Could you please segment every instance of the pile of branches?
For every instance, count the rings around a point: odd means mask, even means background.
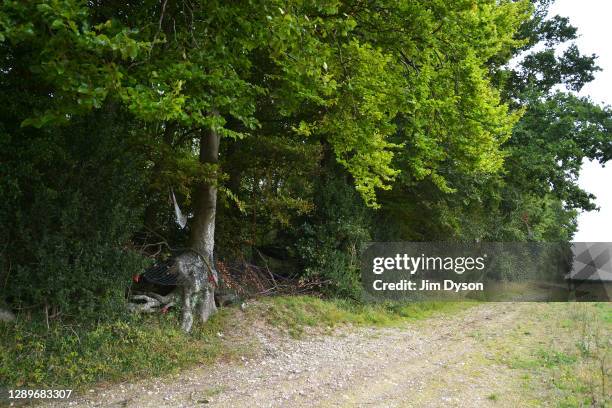
[[[320,292],[320,289],[331,282],[318,279],[307,280],[293,276],[286,277],[273,272],[267,265],[261,266],[242,260],[229,262],[217,261],[217,269],[224,287],[241,298],[278,295],[288,295],[311,294]]]

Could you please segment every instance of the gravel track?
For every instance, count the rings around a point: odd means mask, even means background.
[[[502,392],[509,396],[508,390],[516,389],[519,380],[511,370],[498,364],[475,334],[493,338],[506,335],[522,320],[534,315],[535,303],[489,303],[473,307],[453,315],[441,315],[396,328],[342,328],[329,335],[311,335],[298,340],[275,334],[264,326],[253,330],[252,337],[260,345],[257,357],[187,370],[164,379],[149,379],[129,384],[118,384],[90,392],[68,403],[72,407],[333,407],[450,407],[521,406],[520,392],[501,401],[492,401],[487,396]]]
[[[512,396],[508,391],[518,387],[518,380],[510,369],[497,364],[481,342],[474,339],[474,333],[484,333],[489,337],[502,336],[516,326],[516,322],[529,315],[534,306],[527,303],[490,303],[477,306],[453,315],[441,315],[397,328],[342,328],[329,335],[311,335],[298,340],[279,335],[265,326],[254,330],[249,335],[259,343],[259,352],[256,357],[191,369],[163,379],[149,379],[129,384],[118,384],[99,390],[93,390],[67,404],[73,407],[347,407],[444,407],[521,406],[519,397],[494,402],[487,397],[499,391]],[[63,403],[48,406],[67,406]]]

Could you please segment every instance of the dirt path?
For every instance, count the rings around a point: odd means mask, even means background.
[[[78,400],[71,402],[70,406],[159,407],[430,407],[512,407],[529,405],[528,396],[522,394],[520,373],[499,362],[499,356],[486,345],[508,337],[527,321],[536,324],[547,305],[531,303],[490,303],[471,308],[451,316],[439,316],[399,328],[371,329],[345,329],[332,335],[311,337],[301,340],[273,338],[262,332],[256,334],[264,352],[256,358],[187,371],[166,380],[149,380],[136,384],[120,384],[106,390],[93,392]]]

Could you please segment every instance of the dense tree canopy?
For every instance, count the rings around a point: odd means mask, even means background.
[[[577,209],[593,209],[592,198],[575,183],[584,157],[606,163],[612,156],[611,112],[571,93],[594,78],[595,56],[584,56],[573,44],[560,54],[554,48],[576,38],[576,31],[565,17],[546,18],[547,2],[481,0],[431,1],[166,1],[105,1],[47,0],[43,1],[4,1],[0,7],[0,160],[1,223],[0,296],[17,308],[48,306],[70,309],[117,304],[132,274],[146,263],[146,257],[170,255],[159,239],[174,249],[184,246],[187,238],[173,223],[168,193],[174,191],[185,213],[200,217],[196,198],[204,186],[218,192],[216,253],[222,259],[252,258],[258,253],[279,260],[278,273],[326,278],[328,289],[347,296],[358,296],[356,269],[359,245],[369,239],[410,240],[569,240],[573,234]],[[220,136],[218,160],[203,160],[206,134]]]

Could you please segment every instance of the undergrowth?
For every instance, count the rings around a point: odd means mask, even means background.
[[[185,366],[210,362],[221,356],[231,355],[231,350],[223,345],[217,333],[222,331],[231,313],[223,311],[211,319],[206,325],[199,326],[192,334],[186,335],[180,329],[177,317],[173,315],[140,316],[97,325],[86,326],[55,323],[48,328],[42,324],[29,321],[18,321],[12,325],[0,324],[0,384],[10,387],[42,388],[47,387],[78,389],[83,386],[100,382],[125,380],[143,376],[155,376],[174,372]]]
[[[208,364],[221,358],[230,359],[250,352],[245,345],[230,341],[223,333],[243,330],[250,322],[263,319],[269,324],[283,330],[295,337],[302,335],[305,327],[328,328],[343,324],[385,326],[425,318],[437,312],[449,312],[464,308],[466,304],[452,303],[374,304],[364,305],[342,300],[325,300],[308,296],[268,297],[250,304],[244,313],[237,307],[224,308],[205,324],[196,326],[191,334],[185,334],[180,329],[178,316],[174,314],[137,316],[108,323],[87,326],[57,322],[48,327],[43,323],[18,319],[14,324],[0,324],[0,387],[43,388],[47,387],[80,389],[97,383],[122,381],[147,376],[158,376],[178,371],[183,368],[200,364]]]
[[[325,300],[309,296],[285,296],[267,298],[251,303],[244,314],[238,307],[224,308],[205,324],[196,326],[191,334],[185,334],[180,329],[178,316],[174,314],[136,316],[108,323],[87,326],[57,322],[47,327],[43,322],[19,319],[11,324],[0,324],[0,386],[15,388],[43,388],[47,387],[79,389],[99,383],[123,381],[146,376],[158,376],[199,364],[208,364],[220,358],[230,359],[251,352],[244,349],[245,345],[223,340],[224,332],[230,334],[249,322],[264,319],[268,324],[284,330],[294,337],[302,336],[306,327],[329,328],[344,324],[381,326],[394,325],[428,317],[437,312],[448,312],[466,308],[465,304],[445,302],[402,304],[359,304],[343,300]]]

